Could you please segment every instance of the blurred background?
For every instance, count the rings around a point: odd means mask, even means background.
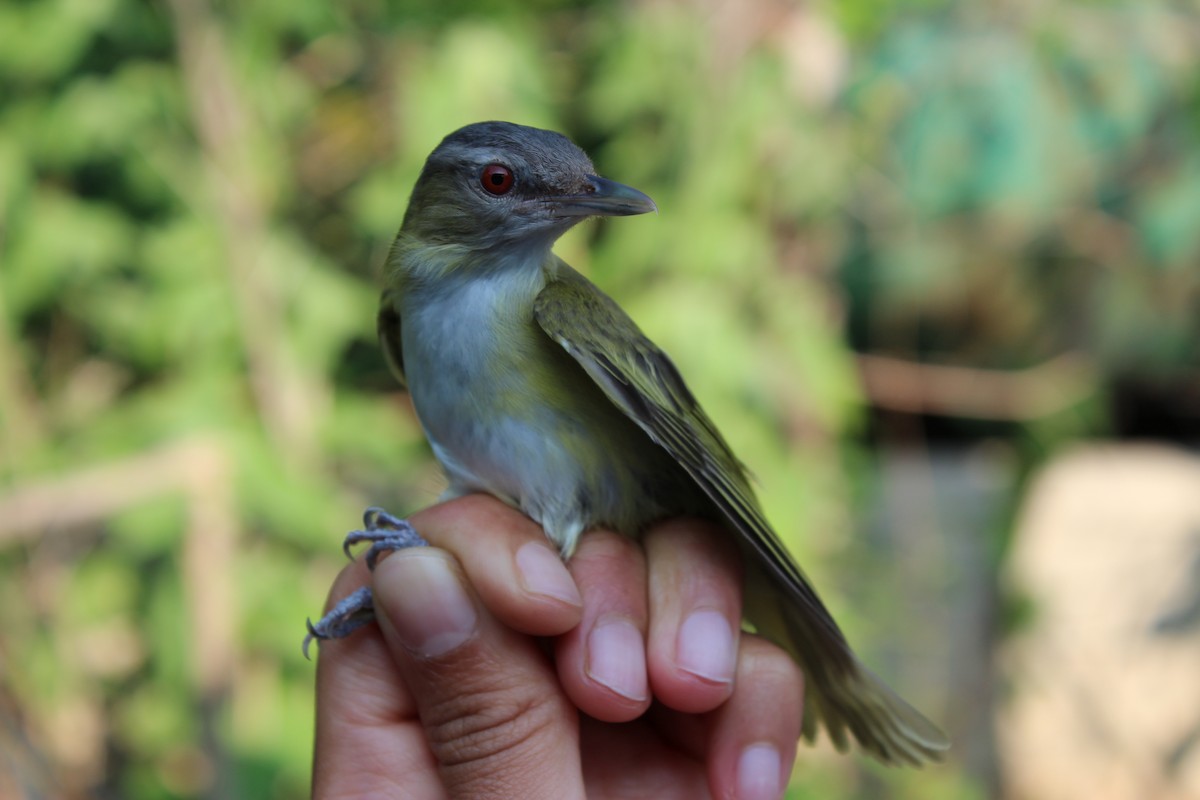
[[[573,230],[557,251],[620,301],[678,363],[707,409],[760,479],[763,503],[867,661],[951,733],[955,746],[947,766],[896,772],[822,748],[803,749],[789,798],[1200,798],[1200,3],[1195,0],[626,0],[396,0],[212,2],[208,0],[3,0],[0,4],[0,798],[292,798],[308,794],[314,666],[300,655],[304,617],[317,614],[343,560],[338,544],[369,504],[409,513],[436,497],[440,481],[405,397],[387,374],[373,334],[380,270],[422,160],[444,135],[467,122],[496,118],[562,130],[592,154],[600,172],[649,192],[662,213]]]

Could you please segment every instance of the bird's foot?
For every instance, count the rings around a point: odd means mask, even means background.
[[[331,610],[315,623],[306,618],[307,634],[302,645],[304,657],[309,658],[309,647],[313,640],[320,641],[333,638],[342,638],[375,620],[372,592],[369,587],[362,587],[343,599]]]
[[[379,508],[371,507],[364,514],[363,529],[350,532],[344,540],[343,549],[347,556],[352,558],[350,547],[361,542],[370,542],[372,546],[366,551],[365,559],[369,569],[374,570],[379,557],[385,552],[412,547],[429,546],[407,521],[396,517]],[[302,647],[306,659],[311,641],[344,637],[373,621],[375,617],[371,588],[362,587],[342,600],[316,623],[306,619],[307,634]]]
[[[429,546],[427,541],[420,536],[408,521],[395,517],[379,507],[371,507],[364,512],[363,521],[364,529],[350,532],[344,539],[343,550],[348,558],[352,558],[350,550],[354,545],[363,542],[370,542],[372,546],[365,552],[365,559],[369,569],[374,570],[379,556],[386,552],[413,547]]]

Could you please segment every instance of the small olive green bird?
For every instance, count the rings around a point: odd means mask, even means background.
[[[600,525],[635,537],[656,519],[696,513],[721,522],[737,542],[746,566],[745,616],[758,632],[789,651],[807,676],[804,736],[811,741],[820,721],[839,750],[852,738],[881,762],[914,764],[939,759],[949,745],[943,733],[860,664],[820,598],[764,518],[744,468],[689,390],[675,367],[613,300],[550,251],[562,233],[586,217],[635,215],[657,210],[650,198],[633,188],[597,176],[587,155],[561,134],[500,121],[467,126],[447,136],[426,160],[389,257],[387,281],[378,316],[378,334],[390,368],[407,388],[430,444],[449,479],[448,497],[484,491],[530,515],[568,559],[584,531]],[[408,524],[374,509],[366,514],[366,531],[353,532],[346,542],[373,541],[370,560],[382,550],[422,543]],[[312,638],[344,635],[372,617],[369,590],[360,590],[309,630]]]

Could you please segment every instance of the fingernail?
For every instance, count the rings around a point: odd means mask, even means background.
[[[430,658],[447,654],[470,639],[476,630],[478,619],[475,607],[460,579],[457,571],[447,558],[441,556],[412,554],[400,550],[380,563],[375,573],[374,584],[377,602],[381,604],[404,646],[419,658]]]
[[[736,780],[736,800],[777,800],[781,796],[780,775],[781,762],[779,752],[772,744],[759,743],[748,746],[743,750],[738,762]]]
[[[732,628],[724,615],[714,609],[701,609],[690,614],[680,628],[677,636],[676,663],[682,669],[711,682],[726,683],[732,681],[735,665],[735,651]]]
[[[577,587],[559,556],[542,543],[531,542],[522,546],[517,552],[515,558],[524,586],[529,592],[554,598],[575,606],[582,606],[582,599]]]
[[[628,699],[640,702],[648,698],[648,686],[645,668],[645,654],[642,633],[631,623],[623,618],[599,622],[588,636],[587,673],[592,679]]]

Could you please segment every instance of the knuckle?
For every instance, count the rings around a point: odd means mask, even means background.
[[[597,529],[588,531],[581,539],[579,546],[568,565],[573,571],[582,570],[602,576],[638,574],[644,567],[644,557],[640,546],[637,542],[608,530]]]
[[[491,680],[457,684],[453,695],[428,703],[422,711],[423,722],[431,749],[444,770],[465,774],[487,776],[488,780],[503,782],[506,774],[518,774],[532,765],[540,741],[554,735],[556,726],[563,719],[564,709],[556,692],[539,690],[540,682],[527,680],[521,684],[497,681],[496,676],[504,674],[498,669],[477,670]]]
[[[647,531],[644,540],[646,552],[652,571],[674,576],[680,581],[689,581],[702,587],[715,581],[726,583],[735,588],[739,587],[744,579],[741,556],[730,533],[709,521],[697,518],[685,517],[665,521]]]
[[[781,648],[757,636],[743,634],[737,677],[737,681],[752,681],[761,686],[780,687],[803,685],[804,677],[800,668],[792,657]]]
[[[671,548],[682,547],[696,551],[703,555],[714,555],[720,558],[727,558],[731,555],[736,556],[736,549],[732,544],[732,538],[726,530],[713,521],[698,517],[677,517],[664,520],[651,527],[646,534],[646,541]]]

